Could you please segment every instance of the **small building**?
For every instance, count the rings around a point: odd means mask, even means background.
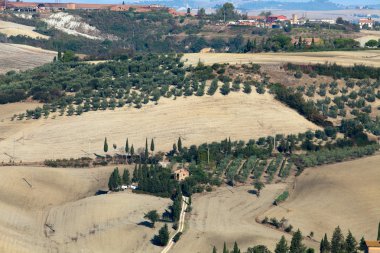
[[[269,23],[278,22],[282,22],[287,21],[287,17],[283,15],[279,15],[275,16],[268,16],[267,18],[267,22]]]
[[[374,27],[374,22],[375,24],[374,20],[371,19],[373,18],[367,18],[363,19],[360,19],[359,22],[360,29],[366,28],[371,29]]]
[[[182,181],[189,177],[190,174],[188,170],[183,168],[179,169],[175,171],[174,172],[174,176],[175,180],[180,181]]]
[[[366,247],[365,252],[368,253],[380,253],[380,241],[365,241],[366,245]]]

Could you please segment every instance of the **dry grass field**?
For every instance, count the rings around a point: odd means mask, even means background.
[[[24,25],[0,20],[0,33],[4,34],[8,37],[11,36],[18,36],[16,35],[27,36],[36,39],[36,38],[45,39],[49,39],[49,36],[44,35],[34,31],[35,27],[29,26]]]
[[[231,248],[236,240],[240,248],[245,251],[248,248],[260,244],[265,245],[273,251],[283,233],[256,223],[255,218],[270,207],[275,198],[286,189],[286,183],[268,185],[263,189],[259,199],[254,194],[247,192],[254,188],[251,186],[247,186],[235,188],[225,187],[219,188],[214,192],[193,196],[192,204],[193,208],[184,234],[180,241],[173,247],[173,253],[190,253],[211,252],[214,245],[221,251],[224,241]],[[310,241],[306,242],[309,247],[318,247]],[[287,240],[290,242],[290,237],[286,235]]]
[[[377,227],[380,215],[380,190],[379,186],[380,174],[380,155],[370,157],[348,162],[308,169],[297,179],[296,188],[290,199],[279,207],[274,208],[262,215],[264,216],[281,218],[286,217],[295,228],[299,227],[305,235],[313,231],[317,240],[321,239],[326,231],[330,237],[334,228],[339,225],[346,234],[349,228],[358,240],[364,235],[367,240],[376,239],[377,233]]]
[[[46,159],[59,158],[81,157],[89,153],[102,153],[104,137],[106,137],[111,148],[113,143],[120,147],[124,146],[127,136],[130,144],[134,143],[135,151],[139,147],[144,147],[146,138],[154,138],[156,149],[166,151],[172,148],[173,143],[181,136],[185,146],[220,140],[229,137],[233,140],[246,140],[281,133],[286,134],[303,132],[309,129],[319,128],[293,110],[280,103],[269,94],[260,95],[255,92],[248,95],[241,92],[223,96],[218,93],[213,96],[178,98],[174,101],[167,99],[160,100],[158,105],[148,104],[141,109],[125,108],[112,111],[102,111],[86,113],[80,116],[68,116],[46,119],[23,121],[8,121],[0,122],[0,128],[5,125],[8,129],[5,134],[0,131],[0,161],[9,161],[9,155],[15,156],[16,161],[42,161]]]
[[[14,253],[25,252],[29,253],[62,252],[160,252],[160,248],[152,245],[149,241],[162,225],[158,224],[155,230],[139,224],[143,219],[144,213],[156,208],[160,213],[171,203],[170,199],[165,199],[144,195],[139,195],[126,192],[95,196],[95,192],[99,189],[106,189],[108,178],[113,168],[109,167],[86,169],[67,169],[28,167],[0,167],[0,252]]]
[[[0,43],[0,74],[3,74],[9,71],[14,70],[24,70],[29,69],[51,62],[56,54],[56,52],[45,50],[38,48],[30,46],[23,45],[13,44]]]
[[[219,63],[242,64],[246,63],[269,64],[279,64],[291,62],[295,64],[306,64],[310,63],[314,64],[319,63],[336,63],[340,65],[347,66],[357,64],[361,64],[371,66],[380,67],[380,51],[374,50],[368,50],[366,51],[342,51],[320,52],[283,53],[266,53],[244,54],[220,53],[194,53],[184,54],[183,59],[184,62],[189,65],[195,65],[200,61],[207,65],[211,65],[215,63]]]

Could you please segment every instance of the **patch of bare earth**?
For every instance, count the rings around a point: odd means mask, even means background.
[[[358,240],[363,236],[367,239],[376,239],[377,231],[377,225],[379,221],[380,213],[380,207],[379,203],[380,199],[379,183],[380,177],[380,155],[378,155],[357,160],[307,169],[302,175],[297,178],[295,191],[289,200],[278,207],[272,209],[263,215],[270,217],[276,217],[280,219],[284,217],[295,227],[299,227],[305,235],[313,231],[317,240],[320,240],[326,232],[330,238],[334,228],[339,225],[346,234],[349,228]]]
[[[14,253],[25,252],[31,253],[66,252],[160,252],[161,248],[153,245],[150,240],[162,225],[158,223],[155,229],[140,224],[143,220],[144,213],[154,209],[161,213],[171,203],[170,199],[164,199],[151,196],[125,192],[96,196],[95,192],[100,189],[107,189],[107,182],[113,167],[105,167],[86,169],[67,169],[32,167],[0,167],[0,252]]]
[[[53,61],[53,59],[56,55],[56,52],[45,50],[38,48],[30,46],[15,44],[0,43],[0,74],[3,74],[9,71],[13,70],[17,71],[31,69]]]
[[[128,136],[130,144],[134,144],[135,149],[145,146],[145,138],[154,138],[156,150],[169,151],[180,136],[185,146],[221,140],[230,137],[234,140],[246,140],[281,133],[286,134],[304,132],[310,129],[318,129],[318,127],[304,118],[295,111],[275,100],[271,94],[260,95],[255,92],[248,95],[241,92],[233,92],[225,97],[218,93],[213,96],[179,98],[175,100],[169,99],[161,99],[158,105],[148,104],[139,109],[125,107],[114,111],[101,111],[85,113],[80,116],[66,116],[46,119],[8,122],[0,124],[6,124],[9,129],[8,134],[0,133],[0,161],[10,159],[4,153],[14,152],[16,161],[42,161],[46,159],[59,158],[81,157],[89,153],[102,153],[104,137],[108,138],[109,145],[116,144],[119,148],[123,146]]]

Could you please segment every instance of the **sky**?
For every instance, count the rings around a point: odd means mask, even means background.
[[[32,2],[36,1],[43,2],[57,2],[55,1],[64,2],[70,2],[91,3],[120,3],[123,1],[121,0],[23,0],[26,2]],[[380,0],[329,0],[332,2],[345,5],[361,5],[376,4],[380,4]],[[306,2],[310,0],[275,0],[273,1],[292,2]],[[123,0],[127,3],[132,3],[142,1],[144,0]],[[163,2],[166,0],[146,0],[153,3],[158,3]],[[205,0],[205,2],[216,1],[214,0]],[[234,2],[234,0],[225,0],[230,2]],[[269,0],[260,0],[263,1],[271,1]],[[258,1],[256,0],[251,0],[254,1]]]

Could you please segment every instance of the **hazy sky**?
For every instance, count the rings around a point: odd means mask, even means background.
[[[331,0],[329,1],[333,2],[346,5],[353,5],[358,4],[356,5],[376,4],[380,4],[380,0]],[[58,0],[61,2],[73,2],[92,3],[120,3],[123,1],[121,0]],[[56,0],[23,0],[26,2],[36,2],[34,1],[43,2],[56,2]],[[273,1],[292,2],[306,2],[310,0],[275,0]],[[125,0],[126,3],[130,3],[142,1],[144,0]],[[152,0],[147,0],[147,1],[159,3],[166,0],[156,0],[158,1]],[[227,3],[227,1],[231,2],[235,2],[232,0],[226,0]],[[209,2],[213,0],[211,0],[205,0],[205,2]],[[269,0],[260,0],[263,1],[271,1]],[[256,1],[258,0],[254,0],[252,1]]]

